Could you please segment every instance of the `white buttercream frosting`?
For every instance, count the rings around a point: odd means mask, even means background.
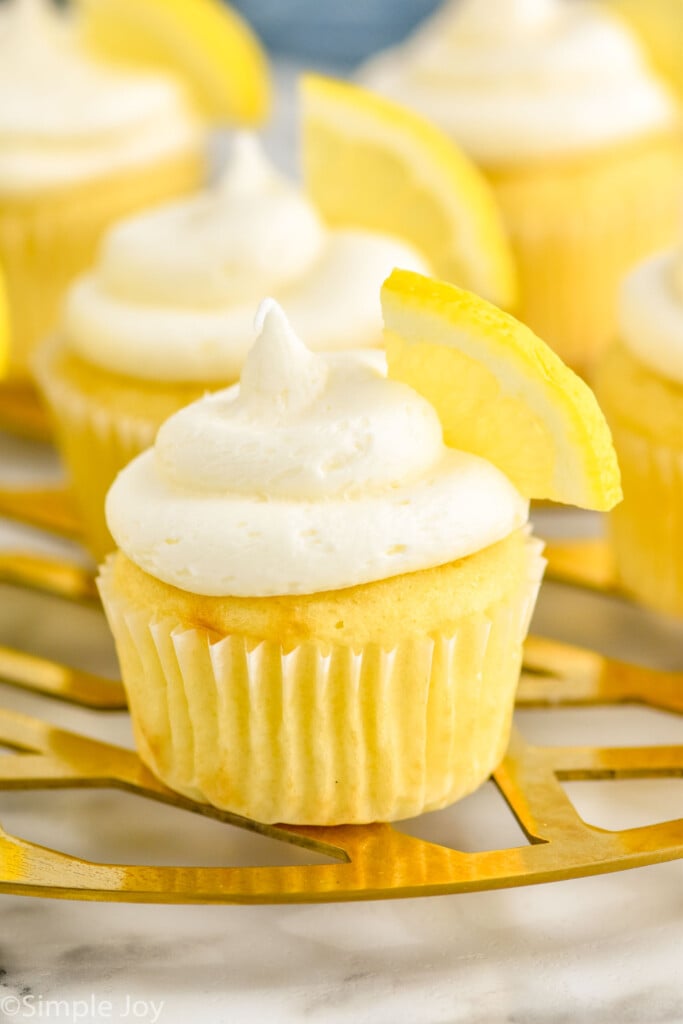
[[[140,568],[163,581],[193,593],[212,596],[265,596],[312,593],[344,588],[442,564],[470,555],[500,540],[527,522],[528,504],[499,470],[481,458],[445,447],[437,414],[430,404],[405,384],[386,379],[384,356],[378,352],[314,354],[297,337],[272,299],[261,311],[262,331],[247,359],[240,384],[211,395],[185,408],[161,426],[154,448],[138,457],[120,474],[109,492],[106,508],[108,525],[119,547]]]
[[[0,6],[0,190],[12,193],[77,182],[196,147],[201,131],[179,84],[164,74],[123,71],[89,57],[80,43],[77,23],[57,10],[51,0],[10,0]]]
[[[673,96],[647,67],[641,49],[626,26],[596,4],[582,0],[454,0],[407,43],[378,57],[367,66],[362,76],[367,84],[420,110],[442,126],[480,162],[494,164],[580,152],[675,126],[679,115]]]
[[[395,266],[427,272],[426,263],[406,242],[363,230],[328,231],[299,187],[274,171],[254,137],[239,136],[223,179],[212,190],[138,216],[115,227],[105,239],[97,268],[77,283],[67,297],[63,330],[72,350],[87,361],[110,372],[156,381],[226,382],[237,379],[253,339],[253,307],[264,294],[273,294],[286,305],[294,327],[311,348],[326,350],[375,346],[381,344],[382,326],[378,287]]]
[[[675,249],[655,256],[643,262],[628,275],[622,286],[619,305],[619,325],[621,340],[639,361],[662,376],[683,385],[683,242]]]
[[[146,212],[114,228],[104,240],[97,270],[98,284],[112,297],[149,306],[157,303],[166,308],[186,305],[208,309],[245,302],[252,306],[269,285],[275,290],[296,279],[319,257],[324,244],[324,230],[314,209],[300,190],[274,171],[254,136],[243,134],[234,141],[233,156],[224,175],[214,190]]]

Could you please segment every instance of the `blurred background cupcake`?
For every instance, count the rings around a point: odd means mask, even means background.
[[[596,369],[596,390],[610,424],[622,471],[624,501],[610,516],[610,528],[618,574],[625,589],[647,605],[665,613],[683,616],[683,241],[678,248],[650,257],[630,273],[623,283],[619,313],[619,339],[606,353]]]
[[[609,5],[633,27],[646,47],[653,63],[661,75],[671,83],[683,101],[683,3],[679,0],[605,0]]]
[[[200,395],[236,381],[253,338],[253,311],[264,294],[288,295],[293,314],[311,344],[321,349],[380,346],[382,329],[377,290],[395,263],[424,270],[428,265],[408,242],[360,231],[327,232],[313,203],[296,183],[284,179],[270,164],[254,136],[236,139],[235,151],[218,184],[194,197],[162,206],[116,225],[105,237],[97,265],[68,290],[59,331],[38,349],[35,365],[38,384],[54,416],[56,432],[90,549],[99,560],[113,545],[104,521],[104,497],[116,474],[152,441],[164,420]]]
[[[671,241],[681,194],[681,116],[674,94],[649,68],[633,33],[605,9],[577,0],[458,0],[450,3],[413,36],[408,43],[371,61],[361,74],[365,83],[422,111],[447,130],[477,160],[493,184],[505,216],[518,262],[521,299],[517,313],[574,366],[585,373],[614,330],[618,280],[633,262]]]
[[[108,31],[106,4],[94,5],[92,19],[86,2],[84,15],[76,19],[47,0],[6,0],[0,6],[0,261],[5,269],[13,327],[10,375],[26,376],[33,344],[53,328],[63,291],[75,275],[91,263],[101,232],[114,220],[134,210],[196,188],[204,178],[208,121],[183,85],[188,70],[179,60],[176,73],[119,66],[97,51],[97,46],[116,36]],[[144,28],[137,33],[123,3],[118,42],[134,39],[131,55],[135,63],[145,65],[146,39]],[[217,17],[224,18],[222,6],[215,3]],[[189,32],[186,48],[192,51],[193,41]],[[146,29],[153,34],[156,27],[150,22]],[[84,40],[91,35],[94,47]]]

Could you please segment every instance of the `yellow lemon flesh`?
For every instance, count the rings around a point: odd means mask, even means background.
[[[592,391],[533,332],[510,316],[476,296],[447,283],[435,281],[412,272],[396,270],[381,289],[390,377],[407,383],[430,401],[440,415],[446,444],[482,456],[503,471],[526,498],[545,499],[597,510],[608,510],[621,500],[620,475],[609,429]]]
[[[482,295],[506,308],[513,307],[516,295],[512,255],[493,193],[477,168],[445,134],[418,115],[359,86],[310,74],[302,79],[304,177],[308,192],[330,226],[371,229],[408,240],[425,256],[436,274]]]
[[[260,122],[267,115],[270,103],[270,88],[266,57],[254,33],[238,15],[219,0],[78,0],[82,15],[85,43],[96,53],[106,59],[147,68],[156,68],[172,72],[183,79],[200,110],[210,119],[249,125]]]

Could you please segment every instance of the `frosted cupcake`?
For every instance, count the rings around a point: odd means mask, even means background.
[[[654,76],[629,30],[607,12],[591,4],[566,0],[464,0],[449,4],[407,44],[374,60],[363,74],[367,84],[420,110],[449,132],[479,164],[496,190],[517,257],[521,294],[516,313],[575,367],[585,372],[614,332],[617,284],[632,263],[669,243],[680,196],[680,112],[671,92]]]
[[[646,604],[662,612],[683,616],[683,246],[642,262],[623,282],[619,314],[619,342],[609,349],[596,369],[596,387],[611,426],[623,474],[624,502],[609,518],[618,574],[625,589]]]
[[[486,437],[484,415],[491,402],[506,410],[507,435],[483,440],[513,473],[523,432],[533,423],[524,480],[533,493],[546,488],[606,507],[618,498],[618,477],[606,427],[589,391],[548,353],[542,370],[528,352],[544,346],[510,318],[462,291],[407,272],[396,272],[384,288],[391,364],[401,374],[417,358],[416,379],[451,399],[443,428],[437,407],[407,383],[387,377],[382,353],[316,354],[302,344],[272,301],[261,310],[262,332],[247,358],[239,385],[206,397],[176,414],[161,427],[153,447],[120,473],[107,498],[107,520],[120,550],[101,569],[99,587],[116,643],[141,758],[165,783],[185,795],[260,820],[322,825],[399,819],[444,806],[474,790],[500,762],[507,744],[522,647],[542,573],[541,545],[527,532],[528,501],[507,474],[486,458],[446,444],[465,409],[463,436],[473,446]],[[419,356],[424,344],[435,345],[446,370],[436,382]],[[464,381],[456,366],[461,357],[479,368]],[[547,399],[551,403],[545,430],[536,416]],[[529,404],[518,398],[523,378]]]
[[[117,472],[134,456],[150,445],[164,419],[204,393],[237,381],[253,339],[253,311],[263,294],[269,293],[286,303],[294,328],[314,350],[378,347],[383,342],[379,287],[394,266],[426,270],[426,260],[405,241],[363,229],[328,230],[300,186],[277,173],[254,137],[246,135],[237,138],[231,162],[216,187],[191,199],[165,206],[114,227],[105,240],[95,269],[76,283],[67,296],[60,333],[42,349],[36,362],[37,380],[55,415],[59,445],[67,465],[89,545],[98,558],[114,547],[104,521],[104,497]]]
[[[196,189],[204,174],[203,131],[179,84],[166,75],[119,70],[89,57],[80,44],[75,25],[46,0],[13,0],[0,6],[0,261],[6,273],[13,326],[10,375],[26,377],[33,344],[54,326],[64,288],[92,261],[100,235],[108,224],[132,210]]]
[[[116,641],[141,756],[157,775],[178,792],[260,820],[326,824],[397,819],[448,804],[483,781],[501,759],[507,740],[522,644],[542,572],[540,545],[526,535],[527,504],[495,466],[445,448],[435,410],[407,386],[384,379],[380,353],[314,355],[297,339],[276,308],[270,310],[245,366],[239,389],[219,392],[178,413],[160,429],[154,449],[140,456],[119,476],[108,498],[108,522],[121,550],[102,572],[100,590]]]

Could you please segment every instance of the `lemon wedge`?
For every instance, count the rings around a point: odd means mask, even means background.
[[[510,309],[516,298],[513,258],[493,193],[477,168],[442,131],[408,109],[358,86],[311,74],[302,78],[303,166],[307,191],[330,226],[372,229],[408,240],[426,257],[435,273]]]
[[[404,382],[428,399],[440,415],[446,444],[482,456],[502,470],[526,498],[550,500],[597,510],[608,510],[621,499],[620,475],[609,429],[592,391],[528,328],[484,300],[457,287],[398,269],[387,280],[382,289],[389,376]]]
[[[78,0],[82,15],[85,42],[90,49],[106,59],[122,63],[171,71],[183,79],[201,111],[212,120],[234,122],[245,125],[259,123],[269,111],[270,88],[266,57],[254,33],[235,12],[219,0]]]

